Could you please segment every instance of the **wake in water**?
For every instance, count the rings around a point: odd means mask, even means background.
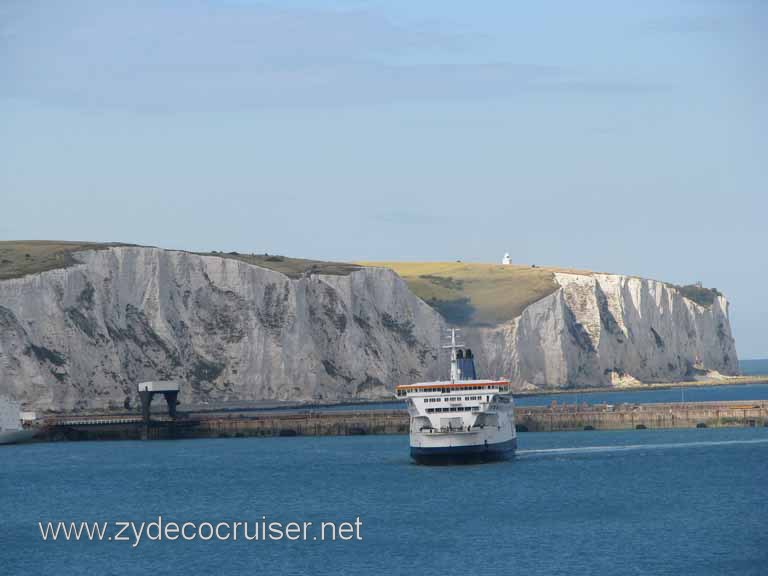
[[[606,446],[593,446],[562,448],[519,450],[515,453],[519,456],[529,456],[550,455],[573,454],[601,453],[643,450],[674,449],[696,447],[709,447],[731,445],[768,444],[768,439],[752,439],[750,440],[708,441],[677,443],[653,444],[641,444]]]

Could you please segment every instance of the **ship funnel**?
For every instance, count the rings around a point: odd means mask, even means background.
[[[467,348],[462,357],[457,357],[462,380],[474,380],[477,378],[472,350]]]

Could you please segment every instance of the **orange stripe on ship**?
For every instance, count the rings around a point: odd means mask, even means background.
[[[417,384],[409,385],[400,385],[396,386],[396,389],[404,390],[417,389],[431,389],[454,388],[465,388],[469,386],[475,386],[484,387],[496,385],[507,385],[511,383],[508,381],[495,381],[493,382],[488,382],[481,384],[477,384],[457,383],[421,385]]]

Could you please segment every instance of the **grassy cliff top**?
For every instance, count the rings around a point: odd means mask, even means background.
[[[385,267],[393,270],[405,280],[413,292],[438,311],[451,323],[461,325],[492,325],[508,321],[520,315],[525,307],[556,291],[558,286],[554,279],[554,272],[592,274],[587,271],[531,266],[450,262],[376,262],[342,263],[293,258],[275,255],[216,251],[196,254],[237,260],[279,272],[295,279],[309,273],[316,274],[347,275],[363,266]],[[85,250],[97,250],[120,246],[137,246],[133,244],[33,240],[29,241],[0,241],[0,280],[10,279],[70,266],[78,263],[73,253]],[[675,286],[685,297],[708,307],[720,293],[716,290],[693,286]]]
[[[694,284],[690,285],[673,285],[684,297],[704,307],[711,307],[716,298],[723,295],[715,288],[705,288],[698,284]]]
[[[0,280],[4,280],[71,266],[78,263],[73,253],[86,250],[100,250],[120,246],[137,246],[132,244],[118,243],[105,243],[70,241],[28,240],[30,241],[0,241]],[[295,279],[306,273],[345,275],[360,268],[360,266],[336,262],[327,262],[264,254],[262,255],[233,252],[209,252],[196,254],[237,260],[276,271]]]
[[[241,253],[237,252],[215,252],[195,253],[200,255],[234,259],[257,266],[274,270],[292,278],[298,278],[305,274],[346,275],[361,268],[360,265],[338,262],[322,261],[287,257],[278,255]]]
[[[126,244],[67,241],[24,240],[22,241],[0,241],[0,280],[22,277],[27,275],[70,266],[78,263],[72,254],[75,252],[85,250],[97,250]]]
[[[556,291],[558,286],[554,278],[554,272],[578,272],[574,270],[531,266],[451,262],[360,262],[361,265],[391,268],[404,279],[414,293],[440,312],[448,322],[455,324],[490,325],[508,321],[520,315],[525,307]]]

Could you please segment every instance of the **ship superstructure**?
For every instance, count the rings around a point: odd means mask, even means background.
[[[396,396],[406,402],[410,418],[410,442],[411,456],[417,463],[454,463],[505,459],[513,456],[516,449],[516,434],[514,422],[514,405],[510,390],[510,382],[506,380],[489,380],[477,379],[472,351],[456,342],[456,329],[452,329],[450,344],[443,347],[450,350],[451,368],[449,380],[396,386]]]
[[[35,435],[35,430],[29,427],[26,427],[22,421],[22,415],[19,403],[0,396],[0,444],[8,444],[20,442],[31,439]]]

